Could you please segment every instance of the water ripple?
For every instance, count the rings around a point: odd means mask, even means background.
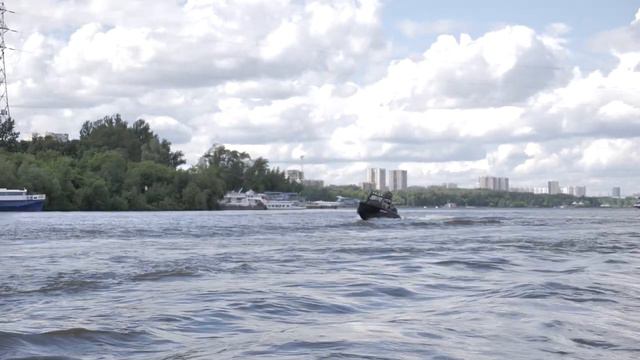
[[[468,209],[401,209],[403,219],[363,221],[351,210],[280,212],[82,213],[0,214],[0,249],[0,359],[234,359],[259,358],[360,359],[523,359],[559,358],[594,359],[636,359],[640,350],[637,344],[640,325],[640,218],[637,211],[607,209],[510,210]]]

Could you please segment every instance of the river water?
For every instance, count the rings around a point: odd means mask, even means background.
[[[640,211],[632,209],[422,210],[401,209],[402,220],[359,221],[354,210],[333,210],[230,212],[66,213],[0,214],[0,359],[554,359],[640,359]]]

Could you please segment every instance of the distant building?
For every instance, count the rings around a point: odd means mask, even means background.
[[[450,189],[457,189],[458,187],[459,186],[455,183],[443,183],[442,186],[443,188]]]
[[[368,168],[366,171],[366,178],[365,182],[374,184],[374,189],[376,190],[383,191],[387,189],[386,182],[386,170],[383,168]]]
[[[361,185],[362,189],[365,191],[371,191],[375,190],[375,184],[371,182],[363,182]]]
[[[286,173],[287,178],[291,181],[297,182],[301,184],[304,179],[304,174],[302,171],[293,169],[291,170],[287,170]]]
[[[621,198],[621,188],[619,187],[613,187],[612,190],[611,196],[614,198]]]
[[[549,190],[548,186],[546,187],[534,187],[533,189],[533,193],[536,194],[549,194]]]
[[[574,196],[575,194],[575,190],[573,186],[566,186],[561,188],[561,193],[564,194],[570,195]]]
[[[510,190],[508,190],[512,192],[523,193],[534,193],[534,188],[526,187],[510,187]]]
[[[586,195],[586,187],[584,186],[576,186],[574,195],[577,197],[585,197]]]
[[[478,181],[480,189],[486,189],[496,191],[509,191],[509,179],[505,177],[482,176],[484,177],[480,177]]]
[[[61,133],[45,132],[44,135],[40,133],[33,133],[32,136],[33,139],[41,138],[45,138],[49,137],[56,141],[61,142],[68,142],[69,140],[69,135],[65,133]]]
[[[548,194],[553,195],[560,194],[561,192],[560,186],[558,181],[549,181],[548,184]]]
[[[389,178],[389,188],[391,191],[406,190],[407,188],[407,170],[391,170]]]
[[[304,180],[303,178],[302,183],[305,187],[315,187],[320,188],[324,187],[324,181],[322,180]]]

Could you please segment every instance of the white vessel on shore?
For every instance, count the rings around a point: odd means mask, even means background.
[[[351,208],[349,207],[357,208],[359,204],[360,200],[355,198],[350,198],[341,196],[337,196],[336,202],[340,208]]]
[[[299,194],[295,193],[271,192],[265,192],[264,195],[266,201],[266,205],[268,210],[302,210],[307,209],[304,200],[300,198]]]
[[[266,205],[268,210],[302,210],[306,209],[306,205],[302,203],[295,201],[268,201]]]
[[[20,190],[0,188],[0,211],[42,211],[44,203],[46,199],[46,195],[38,194],[32,195],[28,195],[26,189]]]
[[[232,191],[225,194],[224,198],[220,203],[221,208],[224,210],[265,210],[268,208],[266,204],[266,200],[262,194],[258,194],[251,190],[243,193],[241,189],[240,191],[236,192]]]
[[[268,192],[262,193],[257,193],[251,190],[244,192],[241,190],[228,192],[220,203],[221,210],[301,210],[306,208],[304,201],[299,196],[297,193]]]

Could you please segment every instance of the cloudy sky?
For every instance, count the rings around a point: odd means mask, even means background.
[[[586,185],[589,194],[607,194],[613,186],[621,186],[625,194],[640,191],[640,11],[636,0],[497,1],[349,0],[25,0],[4,2],[17,14],[7,14],[7,24],[20,32],[8,34],[7,44],[18,50],[8,53],[7,63],[12,114],[24,136],[37,131],[66,132],[76,138],[82,122],[118,112],[131,122],[141,117],[152,123],[153,129],[185,153],[191,164],[215,142],[265,158],[281,168],[299,168],[299,157],[304,154],[306,178],[324,179],[327,183],[344,184],[363,182],[366,166],[408,169],[410,186],[453,182],[473,188],[481,175],[509,176],[513,186],[543,186],[547,180],[559,180],[562,185]]]

